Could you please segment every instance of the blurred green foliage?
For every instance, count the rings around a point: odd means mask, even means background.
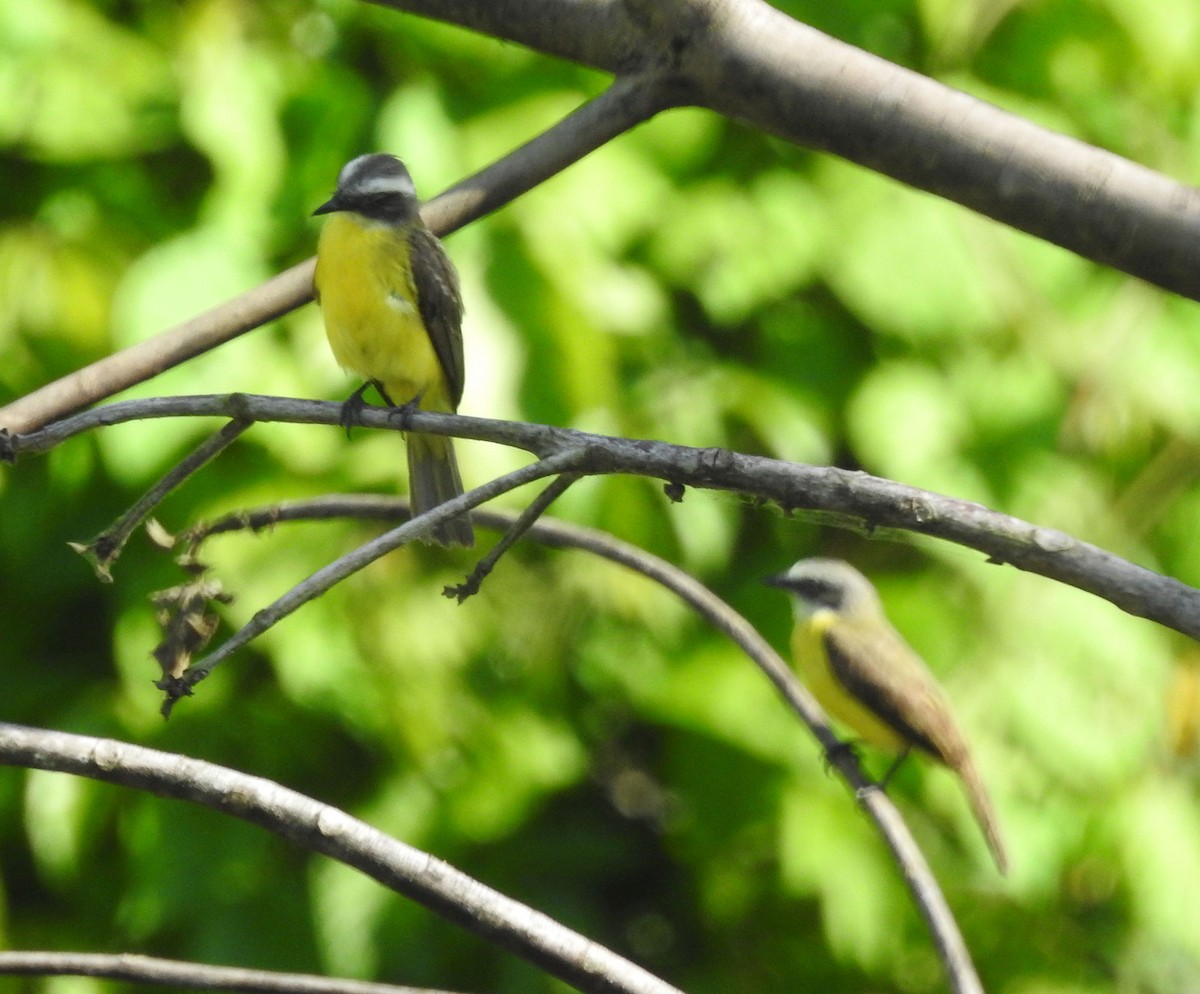
[[[171,560],[138,536],[103,587],[65,544],[97,533],[213,425],[163,420],[113,428],[0,475],[3,720],[126,738],[251,770],[339,805],[637,959],[689,991],[942,990],[930,941],[881,845],[764,681],[730,647],[649,583],[585,556],[521,546],[462,608],[439,596],[472,565],[466,553],[416,549],[393,555],[301,611],[220,670],[164,724],[157,716],[150,592],[181,580]],[[1200,339],[1196,307],[857,168],[787,146],[697,110],[668,112],[449,241],[468,299],[466,413],[519,418],[864,469],[1054,526],[1195,584],[1200,581]],[[344,0],[0,3],[0,402],[223,300],[311,253],[317,228],[309,218],[348,157],[377,148],[402,154],[426,196],[489,163],[603,88],[603,77],[484,37]],[[1200,808],[1196,795],[1196,647],[1083,594],[931,542],[870,542],[722,495],[695,491],[673,506],[651,480],[584,481],[555,505],[561,516],[608,529],[692,569],[783,645],[787,604],[758,580],[813,552],[849,557],[875,577],[896,621],[944,678],[994,794],[1013,851],[1013,877],[997,880],[953,778],[918,761],[904,767],[894,791],[945,886],[990,991],[1157,993],[1200,989]],[[357,875],[207,811],[61,776],[0,772],[0,942],[13,949],[116,950],[478,990],[558,990],[558,985]],[[1188,181],[1200,176],[1198,9],[1186,0],[1048,0],[1032,5],[939,0],[793,1],[786,9],[836,36]],[[161,508],[171,530],[231,509],[331,491],[402,488],[398,439],[268,424],[258,427]],[[309,307],[138,388],[137,395],[245,391],[340,399],[354,387],[330,359],[315,308]],[[212,541],[214,572],[236,596],[224,632],[376,528],[330,523]],[[518,463],[516,454],[463,442],[463,476],[475,484]],[[20,990],[89,992],[123,987],[79,980],[25,984]]]

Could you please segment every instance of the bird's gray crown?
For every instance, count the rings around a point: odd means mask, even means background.
[[[354,196],[368,196],[394,194],[398,196],[416,198],[415,188],[411,176],[402,161],[393,155],[382,153],[372,153],[357,157],[345,165],[339,174],[337,186],[340,194]]]

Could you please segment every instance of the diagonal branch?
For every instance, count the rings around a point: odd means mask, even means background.
[[[110,527],[86,543],[72,543],[72,548],[90,561],[102,582],[112,582],[111,567],[134,531],[169,494],[236,440],[252,423],[235,418],[203,442],[152,487]]]
[[[429,532],[436,524],[457,517],[484,502],[527,483],[570,470],[581,460],[581,450],[565,449],[536,463],[521,468],[437,506],[360,546],[323,567],[292,588],[267,607],[255,612],[251,620],[214,651],[188,668],[179,676],[167,674],[156,685],[167,694],[161,711],[166,717],[180,698],[191,695],[196,684],[205,679],[218,664],[298,609],[349,576],[402,545]]]
[[[309,259],[270,279],[266,283],[158,335],[91,364],[0,408],[0,432],[24,432],[115,394],[285,314],[313,299],[313,259]],[[462,181],[421,207],[422,217],[436,235],[448,234],[519,196],[627,130],[647,120],[672,102],[669,88],[656,78],[632,76],[617,80],[606,91],[488,168]]]
[[[681,101],[705,107],[778,137],[837,155],[1184,296],[1200,300],[1200,275],[1195,246],[1200,243],[1200,192],[1117,155],[1050,130],[817,31],[760,0],[507,0],[370,0],[376,3],[467,27],[611,73],[660,72],[671,79]]]
[[[146,984],[179,986],[192,990],[245,992],[249,994],[451,994],[444,991],[311,975],[219,966],[171,960],[134,954],[97,954],[48,951],[0,951],[0,975],[17,976],[88,976]]]
[[[443,592],[446,596],[457,600],[460,604],[478,592],[483,582],[492,571],[502,555],[512,547],[562,494],[579,479],[578,474],[564,473],[553,480],[505,530],[499,542],[480,560],[467,578],[459,585],[445,588]]]
[[[884,792],[872,788],[852,750],[841,748],[822,710],[779,655],[745,619],[693,577],[664,560],[603,532],[542,517],[529,528],[530,537],[550,547],[582,549],[633,570],[668,588],[735,643],[769,679],[787,703],[813,733],[832,767],[836,768],[893,853],[917,905],[927,923],[954,991],[960,994],[981,994],[982,988],[956,922],[929,867],[897,809]],[[268,509],[241,512],[202,530],[205,535],[227,530],[239,523],[252,528],[271,522],[323,519],[335,514],[365,515],[377,518],[408,517],[407,502],[398,499],[356,495],[339,495],[312,501],[302,501]],[[472,515],[476,524],[509,531],[520,518],[512,513],[483,509]],[[0,725],[0,762],[8,762],[4,732],[5,726]],[[55,766],[49,768],[94,775],[74,768]]]
[[[272,782],[203,761],[112,740],[0,723],[0,763],[74,774],[197,803],[257,825],[301,847],[337,859],[481,937],[533,963],[588,994],[682,994],[678,990],[639,967],[533,909],[503,895],[440,860],[396,840],[333,807]]]

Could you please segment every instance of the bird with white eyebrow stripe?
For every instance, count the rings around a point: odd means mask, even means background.
[[[377,153],[356,157],[341,170],[333,197],[314,211],[315,215],[331,214],[319,238],[314,287],[324,318],[328,341],[339,364],[372,382],[387,403],[443,413],[456,413],[465,382],[461,327],[463,308],[456,272],[441,244],[422,222],[414,184],[404,164],[392,155]],[[419,514],[464,493],[451,437],[409,433],[407,447],[412,514]],[[473,545],[474,535],[469,519],[463,515],[436,526],[431,537],[443,545]]]

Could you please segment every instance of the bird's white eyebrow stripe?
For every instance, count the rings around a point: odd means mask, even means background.
[[[349,189],[356,193],[370,194],[383,193],[391,193],[407,195],[415,195],[415,186],[409,177],[401,175],[381,175],[371,177],[365,180],[351,183]]]

